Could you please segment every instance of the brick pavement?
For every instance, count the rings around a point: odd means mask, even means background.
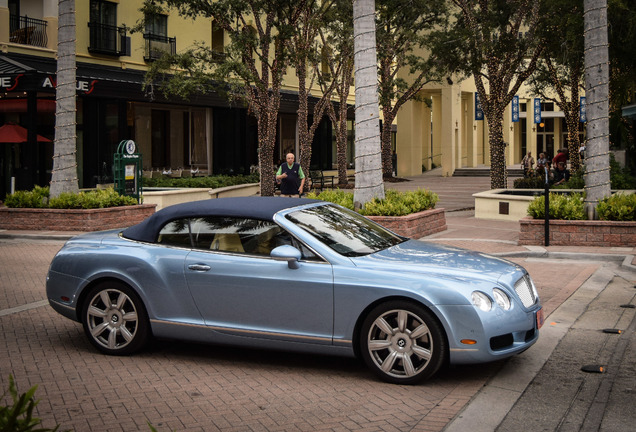
[[[7,388],[9,374],[13,374],[20,392],[38,384],[36,396],[41,401],[36,410],[47,428],[58,424],[76,431],[118,431],[149,430],[145,422],[150,422],[161,431],[291,431],[375,431],[440,431],[499,368],[500,364],[460,367],[449,369],[424,385],[404,387],[378,382],[363,365],[354,359],[252,350],[161,341],[133,357],[110,357],[97,353],[85,338],[80,325],[63,318],[46,305],[32,309],[0,315],[0,388]],[[62,242],[0,240],[0,311],[44,300],[44,283],[48,264]]]
[[[98,354],[85,338],[81,326],[64,318],[45,305],[44,280],[49,263],[63,242],[38,239],[19,240],[0,238],[0,388],[6,389],[9,374],[13,374],[21,392],[39,384],[36,397],[41,400],[35,412],[48,428],[59,422],[63,429],[114,431],[148,430],[147,421],[162,431],[403,431],[441,431],[497,373],[506,362],[449,368],[431,380],[418,386],[397,386],[377,381],[363,365],[354,359],[296,354],[160,341],[133,357],[111,357]],[[525,247],[517,245],[518,223],[476,220],[470,212],[447,212],[448,230],[424,239],[494,254],[521,254],[511,259],[526,267],[537,284],[546,312],[551,313],[603,264],[598,260],[559,261],[543,258],[541,254],[585,252],[588,258],[594,254],[636,255],[634,248],[609,248]],[[460,190],[457,179],[424,176],[409,185],[441,190],[441,204],[454,210],[465,208],[472,198],[472,189],[479,181],[460,179],[466,190]],[[534,356],[532,348],[520,356]]]

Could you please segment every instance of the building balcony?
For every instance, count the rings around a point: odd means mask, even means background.
[[[41,47],[46,47],[48,42],[47,33],[47,22],[43,20],[32,18],[25,16],[12,15],[10,17],[10,42]]]
[[[145,42],[145,49],[144,60],[148,62],[157,60],[165,54],[176,55],[176,39],[154,34],[147,33],[143,35]]]
[[[115,56],[122,56],[126,55],[126,42],[127,44],[126,30],[124,27],[120,27],[94,22],[89,22],[88,24],[90,31],[90,38],[88,50],[91,53],[101,54]]]

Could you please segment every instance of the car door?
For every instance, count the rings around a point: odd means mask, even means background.
[[[187,283],[206,324],[217,331],[233,335],[322,344],[331,344],[333,331],[333,274],[331,265],[306,251],[298,269],[290,269],[286,261],[271,258],[268,253],[278,245],[292,242],[291,236],[274,223],[240,218],[200,218],[191,221],[194,249],[186,258],[185,269]],[[293,240],[295,246],[303,247]]]

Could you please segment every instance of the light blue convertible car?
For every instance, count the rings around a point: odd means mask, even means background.
[[[542,314],[537,291],[528,273],[516,264],[480,253],[427,243],[398,236],[366,218],[334,204],[309,199],[250,197],[207,200],[172,206],[159,211],[141,223],[126,229],[84,234],[69,240],[52,261],[47,279],[47,296],[52,307],[64,316],[82,323],[87,337],[94,346],[106,354],[125,355],[140,350],[151,337],[329,354],[358,355],[384,381],[408,385],[432,376],[443,364],[480,363],[506,358],[524,351],[537,341]]]

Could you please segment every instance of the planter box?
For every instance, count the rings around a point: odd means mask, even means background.
[[[593,221],[585,220],[579,221],[557,220],[550,220],[549,240],[550,246],[587,246],[610,247],[634,247],[636,243],[636,222],[614,221]],[[545,245],[544,220],[525,217],[519,221],[520,226],[519,245]]]
[[[444,209],[432,209],[404,216],[365,216],[390,230],[400,235],[411,238],[418,239],[447,229]]]
[[[157,211],[169,206],[182,203],[208,199],[241,196],[250,196],[255,195],[259,192],[260,186],[259,182],[258,183],[244,184],[213,189],[205,188],[145,188],[142,193],[144,204],[155,204]]]
[[[151,204],[127,206],[99,209],[42,209],[20,208],[0,208],[0,229],[11,230],[44,230],[67,231],[97,231],[131,226],[142,221],[155,212],[155,205]]]

